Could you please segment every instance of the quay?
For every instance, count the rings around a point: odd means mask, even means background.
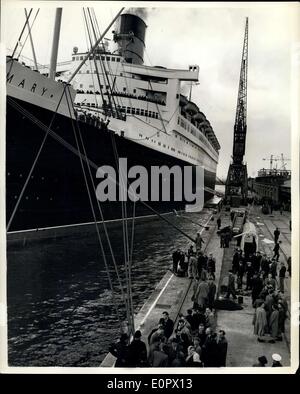
[[[272,354],[279,353],[282,358],[282,366],[290,366],[290,316],[289,311],[285,324],[285,333],[281,342],[269,343],[259,343],[254,333],[254,327],[252,323],[255,309],[252,307],[251,292],[243,292],[241,310],[226,310],[216,309],[215,314],[217,326],[216,333],[221,329],[225,331],[228,344],[226,367],[250,367],[257,362],[257,358],[263,355],[268,359],[268,367],[272,361]],[[180,314],[186,315],[188,309],[192,309],[193,280],[186,277],[178,277],[171,272],[172,262],[172,252],[177,249],[174,244],[174,250],[170,251],[170,269],[161,280],[152,294],[135,317],[135,330],[139,329],[142,334],[142,339],[148,346],[147,339],[152,329],[156,327],[164,311],[168,312],[176,327]],[[285,212],[274,211],[272,215],[264,215],[259,206],[251,206],[248,210],[248,217],[250,222],[254,223],[258,236],[258,251],[272,256],[274,247],[273,232],[277,226],[280,230],[280,260],[286,264],[291,254],[290,212]],[[212,253],[216,261],[215,282],[217,286],[217,298],[221,296],[222,285],[227,282],[228,272],[231,268],[233,255],[236,244],[236,238],[232,238],[228,248],[220,248],[220,237],[217,231],[217,218],[221,218],[221,229],[231,224],[230,213],[224,207],[220,213],[212,213],[207,223],[208,231],[202,230],[201,235],[205,243],[203,247],[205,254]],[[291,289],[290,278],[286,272],[285,287],[285,295],[290,312],[290,299]],[[100,367],[112,367],[116,359],[112,354],[108,353]],[[187,250],[190,243],[187,242]]]
[[[259,356],[264,355],[270,363],[272,353],[279,353],[282,358],[282,366],[290,366],[290,306],[291,284],[290,277],[286,273],[285,284],[285,296],[289,306],[287,318],[285,322],[285,331],[284,340],[273,344],[269,343],[259,343],[256,336],[253,335],[253,324],[252,324],[254,309],[252,306],[251,294],[248,296],[243,296],[243,310],[232,311],[217,310],[217,320],[218,328],[225,330],[228,343],[227,367],[249,367],[256,361]],[[280,261],[286,263],[291,254],[291,232],[289,228],[290,213],[285,211],[282,216],[278,211],[274,211],[272,215],[264,215],[258,207],[254,206],[250,214],[250,219],[256,226],[259,237],[259,244],[258,249],[264,253],[273,255],[274,243],[267,242],[273,240],[273,232],[277,226],[280,230],[280,235],[282,242],[280,245]],[[226,249],[223,257],[221,278],[223,278],[231,267],[234,246],[231,242],[230,248]]]

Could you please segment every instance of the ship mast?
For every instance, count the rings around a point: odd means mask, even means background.
[[[57,63],[58,48],[59,42],[60,31],[62,12],[62,8],[57,8],[56,10],[55,21],[53,37],[52,48],[50,61],[49,74],[49,78],[51,79],[55,79]]]

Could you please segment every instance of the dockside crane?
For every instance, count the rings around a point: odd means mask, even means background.
[[[276,157],[273,155],[270,156],[270,158],[263,158],[262,160],[271,162],[270,163],[270,170],[273,170],[273,162],[281,161],[281,170],[286,170],[287,163],[286,162],[286,161],[290,161],[292,159],[286,158],[282,155],[284,154],[282,152],[280,157]],[[276,162],[276,168],[275,168],[277,171],[277,164]]]
[[[248,17],[246,17],[245,32],[243,46],[238,93],[237,105],[234,129],[234,135],[233,148],[232,161],[230,164],[227,177],[225,191],[225,199],[228,204],[237,207],[246,202],[247,198],[247,167],[243,160],[245,152],[247,125],[247,83],[248,61]]]

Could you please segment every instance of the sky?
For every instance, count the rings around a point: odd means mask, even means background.
[[[220,143],[221,147],[217,175],[222,178],[226,178],[232,152],[233,134],[245,24],[245,17],[249,17],[248,99],[246,152],[245,157],[249,176],[254,176],[260,168],[270,166],[268,159],[272,153],[277,158],[282,152],[286,158],[291,159],[291,58],[299,32],[297,25],[299,17],[299,4],[280,2],[272,3],[196,3],[106,2],[71,2],[3,1],[1,40],[7,48],[14,48],[25,20],[24,7],[33,8],[33,16],[40,6],[40,10],[32,31],[38,62],[42,64],[49,64],[55,10],[55,6],[63,6],[63,13],[58,61],[70,60],[73,47],[77,46],[82,51],[87,49],[82,10],[83,6],[89,6],[94,8],[101,32],[105,29],[122,6],[127,7],[144,6],[142,10],[147,24],[146,40],[145,65],[159,65],[171,68],[187,69],[189,64],[198,64],[200,68],[198,85],[193,87],[192,98],[209,120]],[[22,54],[32,58],[29,40],[23,50]],[[183,86],[184,95],[189,93],[189,86]],[[111,28],[106,37],[112,39]],[[290,168],[289,160],[286,168]]]

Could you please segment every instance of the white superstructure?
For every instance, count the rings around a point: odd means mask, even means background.
[[[73,86],[77,91],[75,102],[78,111],[88,113],[104,119],[105,110],[110,119],[109,128],[125,137],[195,165],[202,165],[209,171],[215,172],[218,159],[219,144],[208,122],[195,104],[189,101],[180,94],[182,81],[198,81],[199,66],[192,65],[186,70],[167,69],[126,63],[121,55],[114,55],[108,52],[99,51],[95,56],[95,60],[91,55],[87,64],[83,66],[74,79]],[[84,57],[86,53],[77,53],[72,55],[72,66],[69,71],[61,75],[61,78],[68,78],[77,67]],[[118,119],[117,112],[123,115],[123,119]]]
[[[106,122],[109,118],[109,129],[124,137],[155,150],[195,165],[200,165],[210,172],[215,173],[218,159],[219,144],[210,124],[204,115],[194,103],[181,94],[181,82],[198,82],[199,66],[191,65],[186,69],[169,69],[162,67],[144,66],[143,60],[145,33],[146,25],[142,19],[134,15],[122,14],[118,28],[118,32],[114,32],[114,40],[118,47],[112,53],[108,49],[107,43],[99,45],[94,54],[90,55],[72,81],[73,86],[77,91],[75,105],[79,115],[97,117]],[[60,73],[60,78],[67,81],[85,58],[88,52],[80,52],[76,46],[73,50],[71,65],[68,70]]]

